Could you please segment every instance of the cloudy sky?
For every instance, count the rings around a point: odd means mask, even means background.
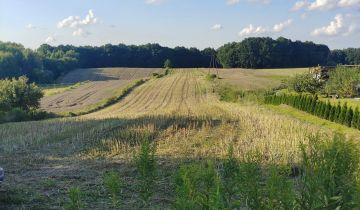
[[[158,43],[168,47],[180,46],[204,48],[209,47],[218,47],[228,42],[239,41],[247,37],[260,36],[269,36],[275,38],[282,36],[293,40],[312,41],[319,43],[327,44],[331,49],[353,47],[360,47],[360,0],[101,0],[63,0],[59,1],[47,0],[0,0],[0,40],[21,43],[27,47],[36,48],[43,43],[54,45],[64,44],[83,45],[100,45],[108,43],[116,44],[120,43],[133,44]]]

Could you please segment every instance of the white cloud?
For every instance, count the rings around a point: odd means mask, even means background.
[[[258,35],[263,33],[267,31],[264,27],[260,26],[254,27],[251,23],[249,26],[244,28],[239,32],[239,36],[247,36]]]
[[[148,4],[159,4],[164,0],[145,0],[145,3]]]
[[[306,9],[311,11],[314,10],[328,10],[338,8],[349,8],[360,7],[360,0],[314,0],[309,2],[308,0],[300,0],[295,3],[292,9],[294,11],[302,9]]]
[[[352,24],[348,27],[347,33],[346,31],[343,35],[346,36],[353,34],[353,33],[358,31],[360,27],[356,24],[354,23]]]
[[[212,26],[211,29],[211,30],[218,31],[224,28],[223,27],[221,24],[216,24]]]
[[[246,0],[246,1],[254,3],[268,4],[272,1],[270,0]],[[235,5],[240,3],[242,1],[240,0],[226,0],[226,4],[229,5]]]
[[[271,3],[271,0],[248,0],[249,2],[253,2],[258,3],[267,4]]]
[[[275,24],[273,27],[273,31],[276,32],[280,32],[282,31],[291,25],[293,21],[292,19],[288,19],[288,20],[278,24]]]
[[[338,0],[317,0],[313,2],[308,6],[308,10],[326,10],[331,9],[335,7],[336,7]]]
[[[53,37],[55,36],[48,36],[45,41],[45,43],[51,43],[57,40]]]
[[[90,34],[90,33],[81,28],[78,29],[71,34],[74,36],[85,36]]]
[[[97,23],[97,19],[94,14],[92,10],[90,9],[88,13],[84,19],[82,19],[78,16],[70,16],[58,22],[57,27],[60,28],[67,28],[65,27],[76,28],[82,26],[93,24]]]
[[[339,6],[344,7],[360,7],[360,0],[340,0],[338,4]]]
[[[308,15],[307,13],[303,13],[301,16],[302,21],[303,20],[307,19]]]
[[[339,14],[335,16],[334,20],[330,22],[328,26],[326,26],[313,30],[311,34],[315,36],[324,35],[330,36],[334,36],[340,34],[342,31],[344,27],[344,19],[342,15],[340,14]]]
[[[26,24],[26,29],[36,29],[36,27],[30,23],[27,25]]]
[[[227,0],[226,3],[228,5],[234,5],[240,3],[240,0]]]
[[[301,0],[303,1],[297,1],[291,10],[294,11],[300,10],[306,8],[308,6],[308,2],[305,0]]]

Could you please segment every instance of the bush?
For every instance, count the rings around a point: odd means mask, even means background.
[[[333,137],[333,140],[325,140],[323,143],[318,136],[314,136],[310,137],[308,146],[303,145],[301,148],[302,161],[301,166],[302,171],[301,174],[300,205],[301,209],[359,209],[360,207],[356,196],[360,193],[359,189],[360,185],[359,180],[356,179],[359,172],[359,162],[360,158],[358,146],[351,141],[347,141],[343,135],[338,134]]]
[[[335,70],[331,71],[329,75],[329,79],[326,84],[325,89],[328,94],[335,93],[341,97],[352,97],[358,94],[358,92],[356,89],[356,85],[360,83],[360,68],[349,68],[342,66],[338,66]]]
[[[105,174],[103,180],[105,189],[106,189],[112,201],[113,207],[115,207],[119,206],[120,199],[119,199],[121,191],[121,187],[122,183],[121,179],[119,175],[116,171],[110,171],[106,173]]]
[[[14,108],[19,108],[23,110],[27,111],[31,109],[37,109],[40,104],[39,102],[43,94],[39,87],[38,87],[33,83],[28,85],[28,77],[22,76],[17,79],[14,78],[10,79],[0,80],[0,111],[8,111]]]
[[[293,107],[304,111],[317,116],[321,118],[335,122],[346,126],[355,128],[360,129],[359,122],[358,124],[359,118],[359,114],[354,113],[354,110],[350,107],[348,107],[346,102],[342,107],[339,101],[337,106],[332,104],[328,101],[327,103],[318,100],[317,96],[299,94],[283,94],[279,96],[275,95],[271,95],[265,96],[264,102],[267,104],[271,104],[275,105],[286,104]]]
[[[228,87],[221,87],[219,91],[220,99],[222,101],[232,102],[236,102],[241,98],[245,96],[245,93],[243,91],[239,90],[235,90],[234,88]]]
[[[322,90],[323,86],[323,82],[322,82],[316,78],[314,78],[313,74],[308,73],[306,74],[299,74],[292,78],[287,81],[287,85],[289,89],[290,90],[295,91],[299,93],[305,93],[305,92],[314,94]]]
[[[134,157],[136,165],[138,172],[138,176],[140,195],[144,203],[147,204],[152,195],[154,191],[156,175],[156,160],[155,155],[156,149],[156,145],[155,143],[151,143],[152,137],[149,135],[145,136],[144,135],[143,141],[142,141],[140,150]]]
[[[69,190],[68,195],[70,200],[68,204],[67,205],[67,209],[70,210],[79,210],[83,209],[83,204],[81,198],[82,200],[82,193],[78,187],[74,187]]]
[[[214,164],[210,161],[206,164],[194,164],[181,167],[177,175],[176,180],[176,190],[175,209],[223,209],[222,199],[221,184],[220,178],[214,167]]]
[[[206,80],[210,81],[214,81],[217,77],[217,75],[215,74],[207,74],[206,76]]]

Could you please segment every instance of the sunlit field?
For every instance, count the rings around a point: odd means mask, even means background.
[[[157,146],[156,153],[159,163],[159,180],[156,181],[155,194],[150,201],[151,206],[162,208],[170,208],[174,194],[173,176],[180,165],[189,162],[200,162],[205,159],[221,160],[226,157],[229,145],[233,145],[236,157],[240,159],[253,150],[261,153],[261,164],[280,164],[294,166],[299,163],[299,144],[307,144],[309,134],[328,136],[334,131],[279,113],[273,112],[257,104],[240,104],[221,102],[214,91],[214,83],[207,80],[205,72],[196,70],[173,70],[171,74],[161,78],[153,78],[137,88],[121,101],[100,111],[77,117],[47,120],[35,122],[9,123],[0,125],[1,146],[0,163],[7,171],[7,181],[2,187],[15,202],[9,203],[9,208],[51,209],[61,208],[67,201],[67,191],[72,186],[78,186],[85,193],[84,200],[87,209],[97,208],[98,209],[107,208],[111,205],[102,185],[103,174],[110,169],[117,170],[125,181],[123,191],[123,205],[133,210],[141,207],[134,187],[137,181],[134,176],[136,172],[133,160],[134,152],[138,150],[144,136],[150,136]]]

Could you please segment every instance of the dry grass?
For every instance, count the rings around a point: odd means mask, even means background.
[[[90,69],[79,69],[71,72],[59,81],[61,83],[75,83],[85,81],[98,81],[119,80],[134,80],[143,78],[151,76],[154,73],[158,73],[163,71],[163,69],[149,68],[92,68]]]
[[[219,69],[219,77],[225,82],[235,86],[244,90],[251,90],[268,89],[275,88],[279,86],[283,80],[291,76],[309,71],[307,68],[294,68],[292,69]],[[212,73],[216,73],[216,71],[212,70]],[[208,72],[208,70],[204,70],[204,72]]]
[[[225,157],[230,143],[234,145],[235,155],[240,158],[249,151],[259,151],[262,155],[262,164],[273,163],[296,164],[298,160],[298,147],[301,142],[306,143],[308,134],[320,132],[324,135],[330,135],[331,131],[284,115],[273,112],[254,104],[244,105],[220,102],[213,91],[212,84],[205,79],[206,75],[202,71],[188,70],[177,70],[170,75],[157,79],[153,79],[137,88],[121,102],[97,112],[80,117],[57,119],[35,122],[0,124],[0,165],[7,170],[7,179],[4,188],[8,195],[21,197],[20,204],[10,203],[5,206],[12,209],[62,209],[67,200],[66,193],[70,187],[77,186],[85,192],[84,201],[86,209],[108,209],[111,205],[102,183],[102,175],[109,170],[117,170],[124,179],[123,204],[128,209],[137,209],[141,208],[136,187],[136,170],[132,158],[135,151],[144,135],[152,135],[156,143],[159,163],[159,178],[156,182],[155,194],[150,201],[152,208],[168,209],[171,205],[174,193],[173,176],[179,165],[185,162],[200,161],[204,159],[221,159]]]
[[[109,68],[97,68],[95,69],[79,69],[68,74],[60,80],[60,83],[70,84],[75,83],[77,84],[56,88],[48,88],[44,90],[45,96],[41,101],[41,108],[46,111],[51,112],[59,113],[78,112],[84,110],[88,110],[104,103],[110,98],[119,95],[126,86],[134,80],[150,77],[153,73],[163,71],[162,69],[149,69]]]

